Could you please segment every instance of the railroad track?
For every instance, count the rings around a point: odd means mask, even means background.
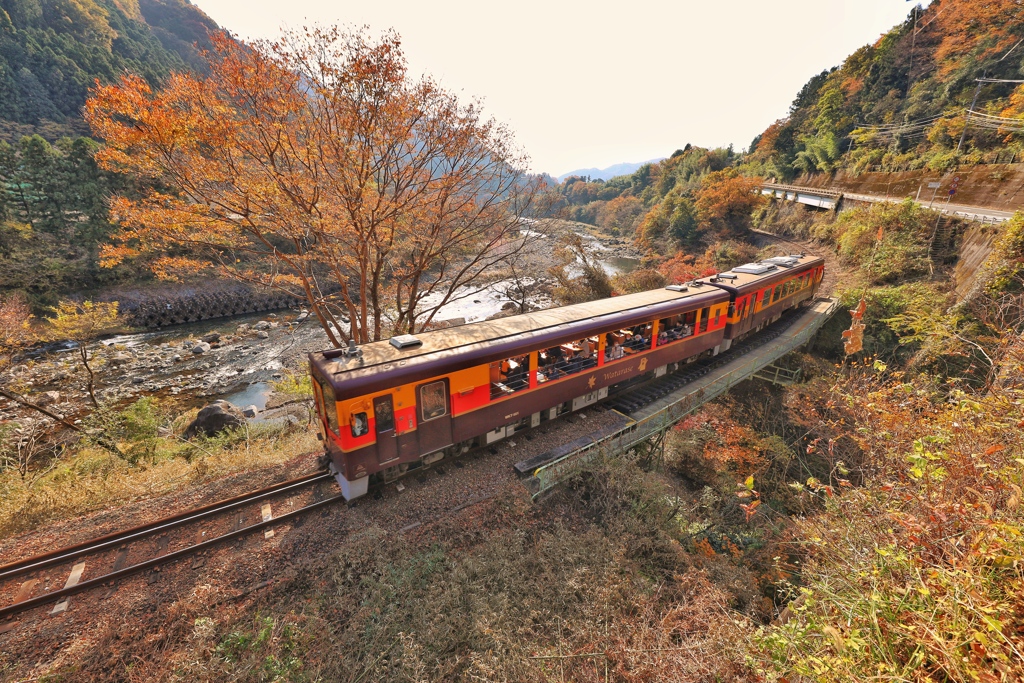
[[[327,471],[321,471],[170,516],[142,525],[9,563],[0,566],[0,597],[6,604],[0,608],[0,634],[17,622],[1,623],[16,614],[45,605],[53,604],[51,615],[67,610],[69,596],[107,585],[109,598],[117,589],[117,582],[127,577],[190,557],[196,557],[192,567],[197,568],[205,562],[201,555],[218,545],[262,531],[268,539],[273,533],[273,526],[292,521],[310,512],[344,500],[340,493],[325,496],[322,485],[327,484],[334,488],[334,478]],[[101,574],[83,580],[88,567],[92,575],[99,566]],[[275,516],[273,509],[276,502],[278,509],[295,507]],[[54,581],[63,588],[46,590]],[[254,515],[259,521],[250,523]],[[41,585],[44,591],[36,594]]]

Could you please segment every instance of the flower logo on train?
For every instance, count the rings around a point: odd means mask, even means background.
[[[596,375],[593,375],[589,378],[588,383],[588,388],[593,389],[596,383]]]
[[[642,358],[639,363],[638,370],[641,372],[645,371],[647,365],[648,359],[646,358]]]

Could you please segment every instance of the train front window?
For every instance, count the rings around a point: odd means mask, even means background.
[[[548,348],[538,353],[538,382],[545,382],[555,380],[596,366],[599,350],[599,337],[589,337],[580,340]]]
[[[327,421],[328,427],[334,434],[339,434],[339,423],[335,398],[331,385],[321,378],[316,378],[320,386],[323,399],[323,407],[324,415]]]
[[[529,356],[525,355],[510,358],[490,363],[490,375],[491,399],[500,398],[523,390],[529,387]]]

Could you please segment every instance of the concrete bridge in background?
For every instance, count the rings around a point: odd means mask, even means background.
[[[904,201],[904,197],[898,197],[853,193],[832,189],[770,183],[764,183],[759,188],[760,194],[776,198],[834,211],[842,210],[848,202],[876,203],[885,202],[898,203]],[[1013,212],[1000,209],[962,205],[948,202],[944,199],[936,199],[926,202],[919,199],[913,200],[918,204],[939,211],[944,214],[982,223],[1002,223],[1012,218]]]

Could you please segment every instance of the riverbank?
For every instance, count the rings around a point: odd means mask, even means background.
[[[90,348],[97,374],[97,396],[104,405],[123,406],[148,395],[186,410],[222,397],[242,409],[254,407],[253,413],[262,419],[285,416],[281,412],[264,414],[265,409],[283,401],[273,398],[274,384],[291,375],[304,375],[306,354],[329,346],[326,335],[313,318],[298,307],[261,314],[254,313],[171,326],[159,330],[123,334],[94,343]],[[559,242],[568,231],[580,233],[610,274],[627,272],[639,265],[639,254],[621,239],[601,234],[591,225],[548,219],[531,222],[527,229],[530,239],[522,257],[524,274],[513,280],[508,273],[496,273],[489,282],[457,292],[454,300],[442,307],[435,319],[434,326],[458,325],[516,313],[521,302],[531,311],[553,306],[551,291],[555,283],[547,270],[559,264],[553,255]],[[19,361],[11,376],[33,400],[72,422],[85,414],[89,398],[85,386],[85,372],[70,344]],[[41,417],[11,402],[0,401],[0,425],[40,421]],[[162,298],[171,295],[161,288]]]

